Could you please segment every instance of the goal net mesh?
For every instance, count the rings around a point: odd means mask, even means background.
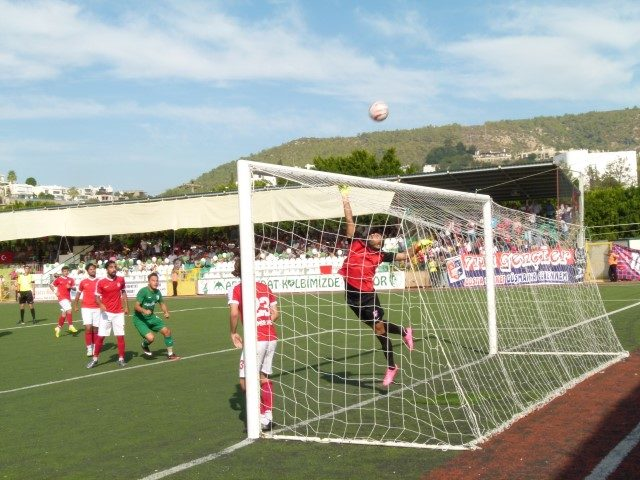
[[[281,314],[277,324],[279,339],[272,377],[275,395],[272,438],[380,444],[434,448],[471,448],[587,377],[626,356],[614,332],[587,264],[578,226],[555,218],[549,219],[491,204],[492,246],[485,243],[483,212],[487,197],[264,164],[250,164],[254,177],[277,180],[277,188],[252,190],[255,243],[255,275],[276,293]],[[399,335],[389,334],[399,371],[389,388],[380,384],[388,365],[374,331],[355,316],[345,301],[344,280],[338,272],[349,250],[341,192],[346,188],[357,226],[354,240],[365,239],[367,230],[373,226],[384,229],[384,251],[415,253],[411,261],[380,264],[374,281],[386,321],[412,328],[416,347],[410,352]],[[497,352],[490,352],[485,257],[488,248],[494,251],[495,305]]]

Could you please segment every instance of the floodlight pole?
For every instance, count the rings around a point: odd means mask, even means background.
[[[260,402],[260,392],[259,375],[257,361],[257,333],[255,300],[256,296],[254,268],[254,255],[255,247],[252,211],[252,196],[251,170],[248,162],[240,159],[237,163],[239,222],[242,288],[242,301],[243,337],[246,397],[247,436],[250,439],[257,439],[260,435],[260,420],[259,416]]]

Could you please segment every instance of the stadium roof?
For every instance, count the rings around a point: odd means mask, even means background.
[[[394,178],[402,183],[490,195],[497,203],[511,200],[544,199],[549,198],[570,199],[579,194],[578,188],[574,185],[562,169],[552,162],[512,166],[502,166],[454,171],[414,174]]]

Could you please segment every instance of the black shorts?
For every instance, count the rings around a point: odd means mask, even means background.
[[[33,292],[31,291],[20,291],[19,294],[19,304],[30,304],[34,303]]]
[[[351,286],[345,281],[345,292],[347,304],[358,317],[358,318],[366,323],[370,324],[377,321],[381,321],[384,315],[384,311],[381,306],[377,293],[375,291],[371,292],[364,292]]]

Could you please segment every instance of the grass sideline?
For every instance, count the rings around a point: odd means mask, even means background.
[[[141,356],[138,335],[127,322],[127,368],[116,367],[116,349],[112,338],[108,340],[97,367],[91,370],[83,368],[87,362],[82,334],[75,336],[64,333],[58,340],[52,335],[58,304],[36,304],[38,324],[17,327],[18,307],[14,304],[0,304],[0,347],[5,361],[0,383],[0,408],[4,414],[0,450],[0,478],[142,478],[183,463],[223,451],[245,440],[242,397],[237,388],[237,364],[239,352],[232,348],[228,334],[228,318],[225,298],[167,298],[172,317],[168,322],[174,332],[176,352],[184,358],[178,362],[165,362],[163,341],[156,341],[151,349],[158,354],[150,360]],[[257,478],[269,471],[272,478],[305,479],[344,478],[414,478],[455,456],[456,452],[380,447],[260,440],[214,460],[171,475],[172,479],[205,478],[216,479]],[[640,324],[635,307],[611,318],[625,349],[633,351],[640,345]],[[601,285],[601,291],[607,310],[612,311],[634,303],[640,298],[640,284]]]

